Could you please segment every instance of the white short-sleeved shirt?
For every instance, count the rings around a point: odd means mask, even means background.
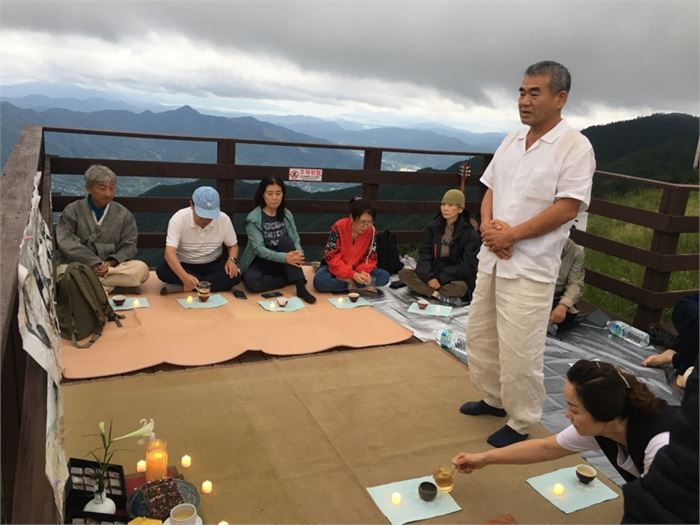
[[[617,465],[631,474],[639,478],[646,475],[655,456],[658,451],[669,443],[670,433],[666,431],[658,434],[651,438],[645,449],[644,456],[644,472],[640,474],[629,453],[624,451],[618,444]],[[572,452],[579,452],[600,449],[598,443],[594,437],[590,436],[581,436],[572,424],[556,435],[557,443],[563,448]]]
[[[493,217],[515,226],[532,218],[562,198],[572,198],[581,202],[580,211],[584,211],[589,205],[595,164],[593,149],[587,138],[567,125],[565,120],[561,120],[557,125],[537,141],[526,151],[527,129],[512,133],[502,142],[480,180],[493,191]],[[505,278],[527,278],[539,282],[556,283],[561,253],[571,225],[571,221],[548,233],[538,237],[519,241],[514,245],[512,257],[507,260],[499,259],[486,245],[482,245],[479,255],[479,270]]]
[[[170,219],[167,230],[166,245],[177,248],[177,256],[179,261],[192,264],[205,264],[216,260],[222,255],[222,243],[229,247],[237,244],[237,237],[230,218],[224,213],[220,212],[219,217],[203,228],[197,225],[194,221],[192,208],[188,207],[177,211]]]

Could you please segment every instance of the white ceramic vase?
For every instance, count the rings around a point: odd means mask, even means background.
[[[86,503],[83,510],[89,512],[94,512],[106,514],[114,514],[116,510],[116,505],[113,500],[106,496],[106,492],[104,491],[101,493],[95,492],[93,499]]]

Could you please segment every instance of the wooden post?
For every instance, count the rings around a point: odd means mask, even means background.
[[[232,199],[234,196],[234,191],[235,179],[232,177],[235,170],[235,153],[236,145],[234,140],[219,140],[217,143],[217,163],[229,165],[231,166],[231,179],[219,179],[217,182],[217,186],[221,199]],[[232,209],[226,209],[222,208],[225,213],[232,214],[234,210]]]
[[[663,188],[658,214],[675,215],[685,215],[689,194],[689,188]],[[667,232],[655,229],[652,240],[650,250],[663,254],[675,254],[680,234]],[[667,291],[671,272],[654,270],[646,267],[643,280],[642,288],[655,292],[662,292]],[[650,324],[655,323],[661,318],[662,308],[638,305],[634,319],[633,324],[643,330],[647,330]]]
[[[381,170],[382,154],[382,150],[373,148],[364,150],[364,158],[363,169],[365,172],[369,171],[373,171],[378,174]],[[364,199],[376,201],[378,196],[378,183],[371,183],[363,182],[362,187],[362,195]]]

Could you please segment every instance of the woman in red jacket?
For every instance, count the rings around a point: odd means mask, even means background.
[[[390,276],[388,272],[377,267],[377,259],[374,222],[376,212],[371,201],[355,197],[350,202],[350,216],[339,220],[331,228],[329,238],[325,248],[323,261],[314,278],[314,288],[320,292],[341,292],[368,286],[384,286],[389,282]]]

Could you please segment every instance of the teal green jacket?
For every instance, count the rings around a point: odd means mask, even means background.
[[[265,247],[262,228],[262,209],[259,205],[247,215],[245,222],[245,226],[248,239],[244,251],[240,257],[238,265],[241,273],[245,272],[256,257],[279,263],[285,263],[286,253],[275,251]],[[302,251],[300,240],[291,210],[285,209],[284,223],[286,228],[287,234],[293,242],[297,250]]]

